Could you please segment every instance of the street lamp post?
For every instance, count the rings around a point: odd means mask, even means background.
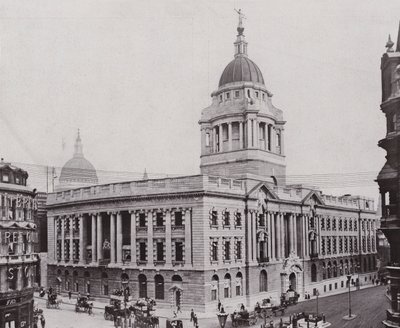
[[[127,302],[130,295],[130,291],[128,285],[128,281],[124,280],[122,280],[121,285],[122,283],[123,291],[124,309],[124,328],[128,327],[127,326],[127,318],[126,316]]]
[[[318,317],[319,309],[319,301],[318,303],[319,297],[319,291],[317,288],[316,293],[316,312]]]
[[[348,292],[349,310],[348,315],[344,316],[343,319],[347,320],[351,320],[355,318],[357,316],[351,313],[351,279],[352,275],[351,274],[347,274],[347,277],[348,289],[349,287]]]
[[[228,315],[229,314],[224,312],[221,312],[217,313],[218,320],[220,325],[220,328],[224,328],[227,320]]]

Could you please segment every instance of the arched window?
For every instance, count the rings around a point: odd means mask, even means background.
[[[147,279],[145,275],[144,274],[140,274],[138,277],[139,287],[139,298],[146,298],[147,296]]]
[[[211,299],[212,301],[216,301],[219,297],[218,295],[219,285],[219,279],[218,275],[214,275],[212,276],[211,289]]]
[[[368,269],[367,264],[367,260],[365,257],[363,260],[363,266],[364,272],[367,272]]]
[[[84,272],[85,281],[85,285],[86,293],[90,294],[91,290],[90,285],[90,273],[87,271]]]
[[[337,277],[337,263],[335,260],[333,263],[333,277]]]
[[[317,268],[315,263],[314,262],[311,266],[311,282],[317,282]]]
[[[332,267],[331,262],[328,262],[327,269],[327,275],[328,279],[332,277]]]
[[[322,264],[322,266],[323,274],[322,272],[323,277],[321,278],[326,279],[327,275],[326,269],[326,265],[324,261]]]
[[[242,294],[242,278],[243,280],[242,273],[240,272],[238,272],[236,276],[236,289],[235,287],[236,292],[236,296],[241,296]]]
[[[73,278],[74,290],[75,292],[79,292],[79,286],[78,277],[78,273],[79,272],[75,271],[73,273]]]
[[[178,275],[174,275],[172,278],[172,282],[182,282],[182,278]]]
[[[230,298],[231,296],[231,277],[229,273],[226,273],[224,277],[224,298]]]
[[[164,299],[164,278],[160,275],[156,275],[154,279],[155,279],[155,298],[158,299]]]
[[[260,273],[259,280],[259,291],[262,292],[267,292],[268,290],[268,285],[267,272],[264,270],[263,269]]]
[[[121,274],[121,283],[124,284],[128,284],[129,282],[129,278],[128,274],[124,272],[124,273]]]
[[[69,276],[69,271],[67,270],[65,270],[65,289],[68,291],[70,291],[71,288]]]
[[[349,270],[349,262],[347,258],[345,261],[345,266],[344,271],[345,269],[345,274],[348,275],[350,271]]]
[[[343,260],[340,260],[339,273],[340,276],[344,275],[343,264]]]

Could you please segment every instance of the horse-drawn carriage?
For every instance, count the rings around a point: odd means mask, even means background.
[[[88,312],[91,310],[91,306],[89,302],[87,297],[83,296],[84,297],[78,297],[77,302],[75,306],[75,312]]]
[[[296,292],[292,290],[288,290],[286,293],[282,293],[281,298],[281,305],[287,306],[297,304],[298,300],[300,295]]]
[[[48,297],[46,303],[46,308],[50,308],[55,309],[53,308],[59,309],[62,302],[62,301],[58,296],[57,294],[52,292],[53,293],[48,293]]]
[[[182,320],[177,319],[173,318],[171,319],[167,319],[166,322],[166,328],[183,328],[183,324]]]
[[[134,313],[135,319],[135,327],[144,328],[159,328],[159,317],[155,316],[152,312],[156,310],[154,308],[156,303],[153,299],[149,298],[144,299],[140,299],[133,305],[129,309]]]
[[[239,311],[235,311],[235,312],[231,314],[232,325],[233,327],[248,326],[252,326],[256,324],[257,322],[257,313],[254,311],[250,312],[246,310],[243,310]]]
[[[105,306],[104,317],[107,320],[116,320],[114,319],[118,317],[129,318],[131,315],[131,309],[129,308],[124,308],[123,309],[122,304],[124,301],[124,297],[122,296],[111,295],[110,298],[110,304]]]

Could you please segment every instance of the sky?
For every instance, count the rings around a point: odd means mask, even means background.
[[[381,90],[380,59],[384,52],[388,34],[396,41],[400,17],[400,3],[396,1],[330,1],[313,0],[293,1],[250,0],[246,1],[112,0],[0,0],[0,154],[5,160],[20,163],[61,167],[71,156],[78,127],[81,132],[85,155],[98,170],[138,172],[177,174],[199,174],[200,134],[198,122],[202,109],[210,105],[210,95],[216,88],[223,69],[233,58],[233,43],[236,37],[237,15],[233,8],[241,8],[246,16],[244,24],[249,56],[261,69],[268,90],[272,92],[274,105],[283,110],[285,121],[285,146],[288,180],[325,184],[324,192],[335,194],[351,193],[375,197],[379,193],[374,179],[385,161],[385,152],[376,145],[385,135],[385,121],[380,109]],[[31,184],[40,184],[32,174]]]

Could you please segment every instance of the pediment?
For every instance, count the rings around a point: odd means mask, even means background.
[[[265,200],[272,199],[276,200],[279,199],[278,195],[275,193],[272,187],[265,183],[262,182],[258,184],[247,193],[248,198],[256,198],[260,200],[264,199]]]
[[[320,194],[314,190],[310,192],[302,201],[303,204],[307,204],[313,207],[316,205],[325,205],[325,203]]]

